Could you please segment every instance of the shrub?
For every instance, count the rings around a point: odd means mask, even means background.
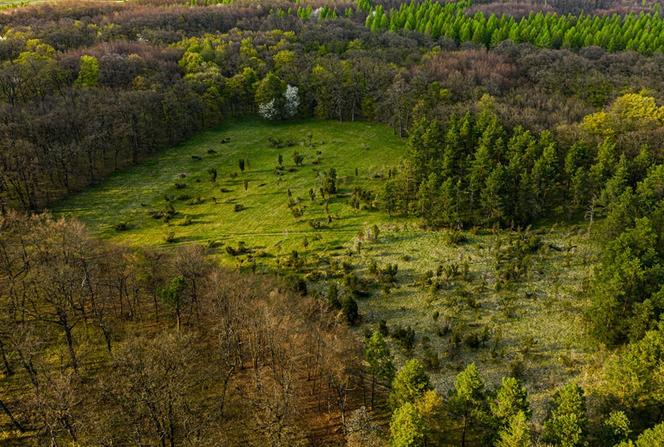
[[[468,239],[464,232],[456,230],[450,230],[445,232],[443,237],[445,242],[449,245],[459,245],[464,243],[468,241]]]
[[[341,301],[341,306],[343,313],[347,320],[350,325],[355,325],[359,320],[359,311],[357,303],[351,296],[345,296]]]
[[[170,231],[165,235],[164,240],[167,243],[173,243],[177,240],[176,239],[174,231]]]
[[[415,344],[415,332],[409,325],[405,328],[398,326],[396,326],[391,335],[398,343],[401,347],[408,351],[412,350]]]
[[[129,229],[129,224],[126,222],[121,222],[115,225],[114,224],[114,229],[119,232],[126,231]]]
[[[235,204],[234,207],[234,212],[240,212],[244,210],[246,210],[245,209],[244,205],[240,204]]]

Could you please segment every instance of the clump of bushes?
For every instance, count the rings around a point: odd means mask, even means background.
[[[453,246],[460,245],[467,242],[468,238],[464,232],[457,230],[450,230],[445,232],[443,238],[446,244]]]
[[[250,249],[245,245],[247,244],[243,241],[239,241],[237,247],[232,247],[234,246],[228,245],[226,247],[226,252],[230,255],[235,257],[241,255],[246,254],[250,252]]]
[[[168,231],[164,237],[164,241],[167,243],[173,243],[176,241],[175,232],[173,231]]]
[[[499,290],[510,285],[512,283],[520,280],[527,275],[531,261],[530,256],[538,251],[542,245],[539,237],[528,230],[513,232],[505,239],[498,240],[494,250],[495,256],[495,269],[497,278],[496,289]]]
[[[163,222],[168,222],[178,214],[178,213],[170,202],[164,209],[158,210],[151,210],[147,213],[154,219],[161,219],[165,221]]]
[[[129,230],[129,224],[126,222],[121,222],[114,225],[114,229],[119,232],[121,232]]]
[[[394,338],[401,347],[407,351],[411,351],[414,347],[415,343],[415,331],[409,326],[406,327],[396,326],[392,331],[390,335]]]
[[[276,148],[290,147],[295,146],[296,142],[295,141],[291,139],[285,140],[278,137],[270,136],[269,138],[268,136],[268,141],[271,147]]]
[[[247,208],[243,205],[238,203],[234,205],[234,212],[240,212],[246,209]]]
[[[174,186],[175,186],[175,189],[179,190],[183,189],[187,187],[186,183],[178,183],[176,182]]]

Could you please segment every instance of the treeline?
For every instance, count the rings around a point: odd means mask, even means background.
[[[486,92],[496,97],[496,112],[505,126],[540,130],[577,120],[603,106],[623,88],[662,90],[661,58],[625,53],[609,54],[596,47],[584,49],[578,55],[568,51],[539,50],[528,45],[503,44],[489,52],[477,49],[458,51],[455,46],[437,47],[430,37],[416,33],[372,33],[349,18],[330,20],[304,19],[239,3],[217,7],[213,12],[204,7],[188,8],[181,24],[177,7],[130,6],[66,4],[61,10],[48,6],[20,9],[0,18],[6,24],[0,46],[1,143],[0,148],[0,208],[40,209],[48,206],[65,194],[93,184],[116,169],[135,162],[162,148],[176,144],[197,131],[217,124],[225,117],[256,113],[263,104],[282,104],[287,88],[297,109],[285,114],[278,110],[270,116],[312,116],[342,120],[366,119],[387,122],[401,135],[406,135],[414,122],[425,110],[427,117],[446,121],[452,112],[464,114]],[[206,30],[221,30],[235,28],[232,32],[196,37]]]
[[[604,216],[608,207],[614,206],[626,187],[637,188],[638,183],[646,180],[654,168],[664,162],[661,143],[664,120],[664,107],[658,107],[654,99],[640,94],[628,94],[617,99],[607,111],[586,116],[580,124],[564,131],[565,135],[557,139],[548,131],[534,133],[519,127],[508,129],[501,124],[488,97],[479,102],[477,112],[453,116],[445,123],[424,118],[416,122],[411,132],[407,159],[399,173],[386,184],[383,196],[385,209],[390,213],[417,214],[431,227],[448,226],[462,228],[477,225],[511,227],[527,227],[544,218],[586,218],[592,220]]]
[[[490,48],[508,39],[516,43],[530,43],[543,48],[562,48],[577,49],[590,46],[598,46],[611,51],[634,50],[646,55],[664,51],[664,22],[658,5],[655,12],[637,15],[631,14],[626,15],[614,14],[606,16],[590,15],[561,15],[539,12],[517,19],[510,15],[486,15],[480,12],[470,15],[466,15],[466,10],[473,3],[469,0],[447,3],[433,2],[429,0],[424,2],[413,1],[401,4],[400,8],[385,10],[380,4],[366,18],[366,26],[373,31],[381,31],[414,30],[431,36],[435,39],[442,37],[453,40],[457,43],[470,42]]]
[[[353,408],[361,404],[362,379],[359,349],[344,320],[313,299],[292,292],[286,284],[276,279],[229,272],[213,265],[201,247],[193,246],[172,252],[144,250],[132,251],[91,240],[80,223],[10,214],[0,219],[0,386],[0,412],[6,425],[0,431],[26,445],[76,443],[82,445],[248,445],[308,445],[331,441],[328,425],[339,426]]]
[[[612,363],[607,389],[625,391],[634,401],[605,399],[605,405],[599,408],[601,414],[591,416],[587,402],[593,396],[573,381],[556,389],[547,407],[546,416],[539,430],[534,430],[531,407],[527,390],[516,377],[503,377],[498,386],[491,387],[473,362],[457,374],[447,395],[441,394],[433,387],[424,364],[417,359],[408,360],[397,372],[392,362],[391,355],[381,331],[376,330],[365,338],[365,359],[374,380],[389,383],[388,403],[392,412],[389,425],[390,445],[398,447],[456,444],[461,446],[474,445],[505,447],[527,447],[535,445],[567,446],[571,447],[593,445],[631,447],[659,446],[664,438],[664,428],[657,410],[663,404],[656,389],[663,384],[653,371],[662,366],[662,353],[653,358],[648,358],[648,354],[661,349],[664,333],[661,326],[647,333],[645,338]],[[360,422],[350,426],[347,446],[384,446],[378,431],[365,414],[359,412]],[[625,387],[619,386],[619,381],[628,376],[637,379]],[[640,434],[634,437],[635,428]],[[633,386],[641,383],[638,390]]]

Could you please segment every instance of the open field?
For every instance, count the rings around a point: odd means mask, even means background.
[[[519,375],[530,391],[537,423],[545,417],[545,404],[556,387],[574,377],[582,378],[595,359],[583,333],[584,289],[597,253],[590,243],[584,226],[554,226],[536,234],[541,240],[540,248],[528,258],[528,272],[510,287],[499,291],[496,285],[495,256],[497,243],[506,238],[506,231],[466,231],[467,242],[450,244],[446,232],[423,231],[415,220],[391,218],[380,211],[352,208],[349,198],[354,187],[377,191],[390,166],[397,166],[406,146],[382,125],[312,121],[289,124],[270,124],[259,121],[243,121],[203,134],[148,161],[118,173],[100,185],[68,199],[54,210],[57,214],[77,217],[103,238],[133,246],[167,246],[164,235],[173,231],[176,244],[205,243],[220,262],[234,266],[256,261],[260,269],[270,270],[285,264],[296,249],[302,261],[301,271],[318,272],[318,277],[335,277],[329,260],[352,265],[354,274],[366,281],[370,296],[357,299],[364,323],[376,328],[383,319],[391,330],[398,327],[415,329],[415,346],[410,352],[392,338],[392,351],[400,364],[412,355],[428,360],[432,378],[442,392],[451,388],[454,376],[470,362],[476,362],[489,384],[498,384],[502,376]],[[336,168],[339,192],[328,204],[332,222],[327,224],[324,200],[320,199],[321,172]],[[386,294],[368,268],[373,261],[379,266],[398,265],[397,283]],[[468,273],[449,277],[433,275],[443,285],[434,291],[426,274],[454,264]],[[172,203],[177,213],[168,223],[149,215]],[[294,218],[288,205],[288,189],[303,205],[304,215]],[[230,256],[223,247],[237,247],[243,241],[248,249],[246,255]],[[374,242],[360,235],[375,224],[381,234]],[[268,138],[294,143],[291,147],[273,148]],[[285,169],[281,178],[274,173],[281,153]],[[295,166],[292,154],[296,151],[305,156],[302,166]],[[208,171],[217,168],[217,180],[212,183]],[[322,228],[313,229],[309,221],[322,221]],[[247,160],[244,172],[239,169],[239,159]],[[316,200],[310,200],[309,189],[316,191]],[[121,232],[115,228],[120,222],[127,225]],[[242,211],[235,211],[235,204],[243,205]],[[187,185],[176,190],[176,182]]]
[[[304,239],[308,239],[308,251],[318,253],[344,244],[366,226],[385,221],[387,217],[375,211],[356,210],[349,205],[348,197],[356,185],[365,189],[376,189],[390,166],[398,164],[406,145],[392,134],[391,130],[381,125],[364,123],[343,124],[331,121],[312,121],[296,124],[271,124],[259,121],[246,121],[201,134],[182,146],[171,149],[137,166],[118,172],[102,184],[66,200],[54,210],[57,214],[77,217],[104,238],[134,246],[165,244],[164,237],[169,232],[174,232],[176,243],[207,243],[211,241],[234,246],[243,241],[249,248],[266,251],[275,256],[289,254],[294,249],[302,250]],[[336,168],[338,193],[328,204],[333,221],[328,224],[324,201],[320,196],[321,172]],[[171,202],[178,214],[168,222],[150,217],[149,212],[163,208]],[[300,200],[304,214],[296,219],[289,208],[289,189],[294,200]],[[269,144],[270,137],[293,143],[291,147],[275,148]],[[280,177],[275,174],[279,155],[283,157],[284,174]],[[304,156],[303,166],[295,166],[292,155],[296,151]],[[212,182],[208,173],[210,167],[218,170],[216,182]],[[324,230],[313,230],[311,220],[321,221]],[[116,231],[115,226],[120,223],[127,223],[128,231]],[[239,169],[239,159],[247,160],[244,172]],[[309,189],[315,190],[316,198],[312,202]],[[236,205],[243,207],[242,211],[234,211]],[[164,196],[175,199],[167,203]],[[222,139],[229,139],[229,143],[221,144]],[[183,226],[187,218],[192,221]]]

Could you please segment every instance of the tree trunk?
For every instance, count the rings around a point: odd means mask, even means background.
[[[77,374],[78,372],[78,364],[76,354],[74,347],[74,344],[72,331],[72,327],[70,327],[66,321],[63,321],[63,329],[65,333],[66,340],[69,354],[72,365],[72,367]]]
[[[10,420],[13,426],[14,425],[21,433],[25,433],[25,429],[19,421],[15,419],[15,418],[10,410],[2,400],[1,398],[0,400],[0,407]]]
[[[11,367],[7,358],[5,348],[3,343],[1,339],[0,340],[0,355],[2,358],[6,376],[11,376],[15,373]]]

